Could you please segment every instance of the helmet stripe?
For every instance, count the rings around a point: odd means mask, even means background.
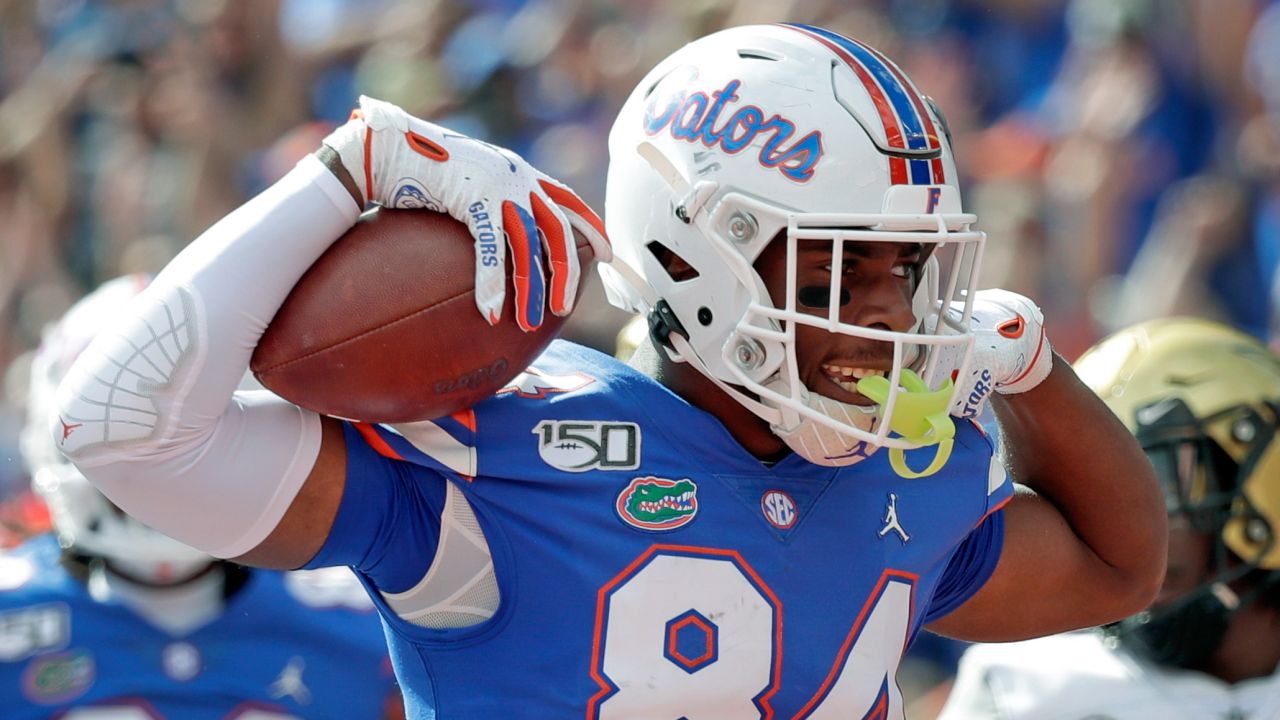
[[[916,90],[897,66],[869,46],[822,28],[797,24],[786,25],[820,42],[845,62],[860,80],[876,106],[884,125],[888,147],[917,150],[942,148],[937,130],[925,109],[924,103]],[[891,181],[895,184],[932,184],[946,182],[941,159],[907,161],[900,158],[890,158]]]
[[[931,118],[919,93],[911,82],[907,79],[898,66],[878,51],[871,47],[854,40],[878,58],[886,65],[899,81],[910,97],[913,105],[923,122],[928,147],[932,149],[941,149],[941,141],[937,130]],[[945,183],[945,176],[940,153],[939,156],[930,161],[934,175],[934,183],[941,184]]]
[[[932,180],[930,172],[930,161],[924,160],[910,160],[912,184],[932,184]]]
[[[922,149],[930,147],[922,124],[906,87],[890,69],[888,64],[861,43],[823,29],[810,27],[809,30],[840,46],[869,72],[883,89],[892,104],[895,113],[905,132],[907,147],[914,149]]]
[[[891,102],[864,66],[858,62],[839,46],[816,32],[817,28],[795,24],[783,24],[782,26],[795,30],[821,43],[846,63],[859,79],[869,94],[876,107],[884,128],[888,145],[892,148],[906,148],[902,133]],[[891,184],[905,184],[909,182],[906,162],[903,158],[888,156]]]

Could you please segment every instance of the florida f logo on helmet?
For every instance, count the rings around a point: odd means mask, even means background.
[[[797,25],[760,25],[728,29],[690,43],[655,67],[629,96],[610,133],[610,161],[605,214],[616,261],[599,269],[611,302],[625,310],[647,314],[671,358],[689,363],[750,411],[767,421],[775,434],[801,456],[823,466],[861,462],[883,446],[902,451],[945,443],[940,423],[922,422],[926,418],[946,419],[950,386],[937,372],[944,352],[964,357],[974,338],[968,327],[985,235],[972,227],[977,217],[963,212],[952,153],[941,116],[894,63],[863,43],[819,28]],[[843,285],[857,275],[836,271],[855,243],[882,248],[892,242],[921,258],[909,300],[914,326],[861,321],[845,299],[865,290]],[[887,380],[881,401],[809,376],[796,358],[797,337],[813,327],[837,337],[829,344],[866,350],[832,358],[830,365]],[[817,288],[798,284],[800,250],[825,249],[831,270]],[[771,246],[770,268],[785,265],[791,280],[769,287],[756,264]],[[943,320],[939,309],[954,303],[965,310]],[[810,290],[821,302],[800,302],[798,290]]]

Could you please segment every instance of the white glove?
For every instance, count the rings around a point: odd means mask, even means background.
[[[607,262],[613,257],[601,219],[571,190],[532,167],[517,154],[416,118],[393,104],[362,96],[350,120],[322,141],[336,152],[367,201],[393,208],[423,208],[448,214],[467,224],[476,242],[475,295],[477,307],[491,325],[499,321],[506,292],[505,259],[507,246],[512,251],[516,320],[524,331],[534,330],[542,324],[544,303],[555,315],[566,315],[573,307],[581,273],[572,227],[589,239],[597,259]],[[544,289],[544,250],[551,269],[549,294]]]
[[[945,377],[952,377],[959,391],[949,413],[957,417],[975,417],[981,414],[990,393],[1015,394],[1028,391],[1040,384],[1049,374],[1052,367],[1052,351],[1043,327],[1043,314],[1036,304],[1024,296],[1001,289],[980,290],[975,294],[971,326],[974,337],[972,356],[964,377],[959,377],[960,366],[964,358],[964,347],[943,346],[940,350],[936,372],[927,380],[930,387],[937,387]],[[962,317],[963,303],[952,303],[946,312],[951,323],[943,323],[944,328],[954,327]]]

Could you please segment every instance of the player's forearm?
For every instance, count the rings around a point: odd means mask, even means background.
[[[171,262],[121,318],[99,332],[60,385],[51,426],[57,444],[106,495],[132,515],[178,539],[217,555],[234,556],[254,547],[274,527],[314,463],[321,441],[317,417],[274,398],[232,398],[260,336],[302,273],[357,219],[358,209],[334,174],[310,157],[280,181],[215,224]]]
[[[143,389],[145,405],[155,405],[156,419],[151,435],[153,449],[187,429],[204,427],[221,415],[245,372],[255,344],[297,280],[323,251],[353,223],[359,213],[334,175],[313,157],[307,159],[280,181],[219,221],[181,252],[131,306],[131,314],[104,329],[77,362],[61,386],[61,403],[75,413],[75,404],[105,401],[102,391],[124,367],[126,382],[132,375],[155,373],[165,387]],[[60,447],[80,463],[111,459],[117,442],[93,448],[95,433],[85,432],[68,436]],[[136,454],[142,447],[135,443],[123,449]],[[112,439],[129,436],[119,428]],[[131,370],[129,362],[138,362],[144,367]]]
[[[1031,488],[1054,505],[1077,536],[1099,560],[1097,578],[1077,578],[1083,582],[1107,582],[1114,586],[1112,596],[1118,605],[1133,606],[1125,614],[1137,611],[1158,592],[1166,559],[1166,516],[1163,500],[1153,470],[1144,453],[1124,426],[1076,376],[1069,364],[1056,356],[1053,370],[1043,383],[1023,395],[997,396],[993,405],[1005,436],[1006,461],[1015,480]]]
[[[276,184],[222,219],[186,248],[157,278],[154,286],[188,288],[200,300],[200,324],[205,326],[209,342],[218,346],[203,354],[200,385],[220,388],[221,403],[211,391],[207,398],[192,397],[198,407],[184,409],[191,421],[202,422],[222,411],[227,398],[243,377],[256,343],[298,279],[336,239],[351,227],[360,213],[332,172],[310,155]]]

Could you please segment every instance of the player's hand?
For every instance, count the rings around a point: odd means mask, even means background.
[[[991,392],[1010,394],[1025,392],[1035,387],[1047,377],[1052,367],[1052,351],[1043,327],[1043,314],[1036,304],[1024,296],[1001,289],[981,290],[975,294],[971,325],[974,338],[972,356],[963,377],[959,376],[963,359],[963,347],[942,346],[935,375],[927,379],[929,385],[934,388],[946,377],[952,377],[959,389],[950,411],[956,417],[975,417],[980,415]],[[963,310],[963,304],[953,303],[946,311],[950,323],[943,326],[952,327],[958,324]],[[931,324],[935,318],[928,318],[926,322]]]
[[[533,331],[542,324],[544,308],[561,317],[572,310],[581,274],[573,228],[589,239],[597,259],[608,262],[612,256],[602,220],[571,190],[532,167],[517,154],[413,117],[395,105],[363,96],[351,119],[324,140],[354,179],[365,201],[393,208],[422,208],[446,213],[467,224],[476,242],[475,296],[477,307],[490,324],[499,322],[506,293],[505,262],[508,248],[512,254],[515,317],[522,330]],[[550,288],[544,286],[544,267],[549,265]]]

